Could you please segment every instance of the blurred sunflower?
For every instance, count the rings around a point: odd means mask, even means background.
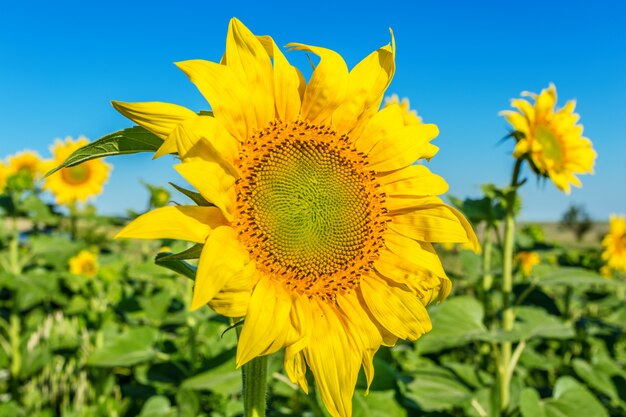
[[[7,167],[8,169],[7,176],[14,176],[22,174],[26,174],[31,178],[36,180],[42,175],[42,166],[43,162],[40,156],[35,151],[26,150],[25,151],[19,152],[7,158]]]
[[[94,277],[98,271],[98,267],[97,256],[93,253],[87,250],[81,250],[76,256],[72,257],[69,261],[69,269],[71,274],[81,276]]]
[[[225,54],[221,64],[198,60],[177,63],[210,103],[214,114],[197,114],[182,107],[164,103],[113,103],[119,111],[165,140],[157,156],[177,151],[183,162],[175,168],[212,206],[167,206],[142,215],[121,231],[117,237],[181,239],[204,244],[197,271],[191,309],[207,304],[224,316],[245,318],[238,345],[237,358],[238,367],[259,355],[267,355],[285,347],[285,368],[289,378],[307,392],[306,367],[312,369],[322,400],[332,416],[351,416],[353,390],[362,365],[369,384],[373,377],[373,355],[381,345],[394,345],[399,338],[414,340],[432,328],[425,305],[448,295],[451,285],[431,242],[478,242],[464,216],[435,196],[447,192],[447,182],[414,161],[434,153],[429,143],[439,132],[433,124],[406,125],[402,107],[394,103],[378,111],[395,69],[395,42],[376,50],[350,71],[340,55],[325,48],[293,43],[289,47],[319,55],[320,61],[307,84],[269,36],[257,37],[235,18],[229,25]]]
[[[49,191],[54,195],[57,204],[63,204],[72,205],[78,202],[86,202],[88,198],[94,197],[100,194],[110,174],[111,166],[100,159],[94,159],[72,167],[64,168],[45,178],[43,188]],[[53,160],[47,163],[48,170],[58,166],[64,162],[73,152],[89,143],[88,139],[82,136],[75,140],[67,136],[66,141],[56,140],[54,145],[50,149],[53,155]]]
[[[527,277],[531,275],[533,268],[540,263],[541,259],[539,255],[535,252],[531,251],[521,251],[516,255],[516,259],[517,263],[522,270],[523,275]]]
[[[603,273],[608,274],[608,271],[620,271],[626,273],[626,218],[622,215],[611,215],[610,222],[609,231],[602,241],[603,249],[602,258],[606,263],[606,267]]]
[[[583,126],[577,123],[580,116],[574,112],[575,100],[568,101],[563,108],[555,110],[557,95],[554,84],[550,84],[548,88],[542,90],[539,95],[527,92],[522,94],[534,100],[532,104],[524,99],[512,99],[511,104],[519,111],[511,111],[507,110],[500,112],[517,132],[513,134],[517,141],[514,153],[514,158],[528,158],[534,171],[540,175],[550,178],[558,188],[568,194],[570,193],[570,185],[581,187],[581,183],[576,174],[592,174],[596,155],[590,140],[582,136],[583,132]]]

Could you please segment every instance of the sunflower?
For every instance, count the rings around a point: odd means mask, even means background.
[[[513,154],[515,158],[528,158],[534,170],[540,175],[550,178],[558,188],[568,194],[570,193],[570,185],[581,187],[581,183],[576,174],[592,174],[596,155],[590,140],[582,136],[583,132],[583,126],[577,123],[579,116],[574,111],[576,104],[574,100],[568,101],[564,107],[555,111],[557,96],[555,85],[551,84],[538,95],[526,92],[522,94],[534,100],[532,104],[524,99],[513,99],[511,103],[518,111],[502,111],[501,113],[515,130],[514,136],[518,140]]]
[[[385,99],[385,107],[392,105],[398,105],[402,108],[403,112],[404,125],[416,125],[423,124],[423,120],[417,113],[415,110],[410,108],[409,99],[405,97],[400,101],[398,94],[393,94]]]
[[[42,164],[43,162],[41,158],[35,151],[25,150],[7,158],[7,176],[14,176],[22,174],[26,174],[33,179],[38,179],[42,173]]]
[[[541,259],[539,255],[535,252],[531,251],[520,251],[516,256],[516,260],[520,268],[522,269],[523,275],[527,277],[531,275],[533,268],[540,263]]]
[[[43,188],[54,194],[57,204],[64,204],[71,205],[77,202],[86,202],[88,198],[94,197],[98,195],[102,192],[103,186],[110,174],[111,166],[103,161],[98,159],[94,159],[72,167],[64,168],[49,176],[44,181]],[[81,136],[76,141],[69,137],[64,140],[56,140],[51,149],[53,156],[53,160],[47,163],[49,170],[61,164],[76,150],[90,143],[87,138]]]
[[[290,49],[313,53],[321,58],[307,84],[269,36],[256,37],[236,18],[230,22],[222,63],[195,60],[176,63],[210,103],[213,113],[196,113],[177,105],[162,103],[113,103],[120,112],[165,140],[157,156],[176,151],[183,162],[174,167],[212,206],[167,206],[150,211],[131,222],[116,237],[181,239],[204,244],[198,265],[191,309],[207,305],[225,316],[245,319],[238,344],[237,361],[238,367],[256,357],[285,349],[284,364],[288,377],[307,392],[306,368],[311,369],[323,401],[332,416],[351,416],[353,390],[362,365],[369,384],[373,377],[373,355],[381,345],[392,346],[399,339],[415,340],[432,328],[425,305],[448,296],[451,285],[431,242],[477,242],[470,225],[462,215],[437,197],[449,188],[444,180],[416,162],[434,152],[429,142],[439,134],[433,124],[405,125],[402,106],[394,103],[378,111],[395,69],[393,42],[373,52],[349,71],[342,57],[329,49],[292,42]]]
[[[93,253],[86,250],[82,250],[76,256],[72,257],[69,261],[69,269],[71,274],[90,277],[94,277],[96,275],[98,268],[97,256]]]
[[[623,215],[611,215],[610,222],[609,231],[602,241],[603,249],[602,258],[606,263],[605,271],[620,271],[626,273],[626,217]]]

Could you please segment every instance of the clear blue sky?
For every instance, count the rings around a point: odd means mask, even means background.
[[[85,135],[92,140],[131,124],[110,106],[110,100],[175,102],[199,111],[208,105],[172,62],[197,58],[218,60],[223,53],[228,20],[235,15],[257,34],[271,34],[280,46],[293,41],[328,47],[342,54],[350,67],[376,48],[389,42],[388,27],[392,27],[397,40],[397,71],[389,92],[408,98],[426,122],[438,124],[441,134],[435,142],[442,150],[429,166],[447,179],[455,196],[478,196],[480,183],[491,182],[504,185],[510,178],[512,143],[496,144],[507,132],[507,123],[496,114],[523,90],[538,91],[554,81],[559,93],[559,104],[576,97],[581,120],[598,153],[595,176],[582,176],[584,187],[567,198],[550,184],[538,187],[532,178],[524,188],[524,220],[556,220],[570,203],[583,203],[596,219],[607,219],[610,212],[626,212],[626,1],[502,2],[471,1],[335,2],[237,2],[181,1],[177,4],[154,1],[105,1],[14,2],[3,4],[0,20],[0,158],[28,147],[48,157],[48,146],[58,137]],[[96,202],[104,213],[123,213],[126,208],[143,209],[148,198],[138,179],[153,183],[182,182],[171,167],[173,160],[165,158],[156,163],[146,155],[108,158],[115,168],[104,193]],[[308,65],[304,53],[290,52],[287,57],[302,69]]]

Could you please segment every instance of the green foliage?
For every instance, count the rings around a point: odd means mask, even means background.
[[[584,205],[571,204],[561,218],[560,225],[563,229],[567,229],[572,231],[576,237],[577,241],[581,241],[585,235],[591,230],[593,224],[591,218]]]

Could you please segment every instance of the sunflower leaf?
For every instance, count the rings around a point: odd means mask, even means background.
[[[175,272],[185,276],[190,279],[195,280],[196,268],[188,263],[182,260],[171,260],[165,259],[172,254],[162,253],[158,253],[155,259],[156,265],[162,266]]]
[[[199,206],[215,206],[206,200],[201,194],[184,188],[177,185],[173,183],[169,182],[170,185],[175,188],[175,189],[189,198]]]
[[[63,168],[71,167],[93,159],[116,155],[129,154],[141,152],[154,152],[162,145],[163,141],[155,135],[140,126],[136,126],[109,134],[75,151],[61,164],[47,173],[46,177]]]
[[[173,261],[193,259],[198,259],[204,246],[203,244],[196,244],[191,247],[179,253],[175,253],[163,252],[164,256],[160,256],[159,259],[160,262]]]

